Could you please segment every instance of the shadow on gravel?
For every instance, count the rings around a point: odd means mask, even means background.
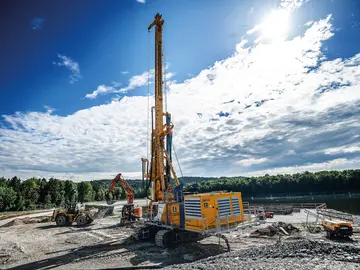
[[[58,227],[54,224],[49,224],[51,225],[38,226],[37,229],[43,230],[52,229]]]
[[[113,260],[120,257],[123,262],[127,257],[131,265],[129,269],[132,267],[138,269],[145,267],[145,265],[152,266],[156,268],[187,262],[193,261],[220,254],[225,252],[225,248],[220,247],[216,244],[194,243],[184,245],[171,249],[165,249],[157,247],[153,242],[134,242],[130,237],[121,242],[115,241],[76,248],[67,249],[54,252],[50,252],[45,255],[54,257],[28,263],[7,269],[48,269],[66,265],[71,269],[75,269],[76,265],[67,265],[73,263],[78,263],[85,260],[93,260],[100,259]]]
[[[338,243],[351,243],[355,244],[360,242],[359,241],[351,238],[331,238],[330,241]]]
[[[90,230],[91,226],[95,225],[94,224],[90,224],[84,225],[80,227],[79,228],[76,224],[74,225],[67,226],[61,227],[59,227],[55,224],[49,224],[51,225],[38,226],[37,229],[42,230],[52,229],[57,228],[73,228],[80,229],[85,228],[83,229],[90,228],[87,230]],[[75,231],[69,231],[69,233],[73,232],[77,232]],[[62,234],[64,233],[59,233]],[[65,233],[67,233],[66,231]]]
[[[72,229],[67,231],[61,232],[56,233],[55,235],[62,235],[71,234],[76,233],[74,234],[81,232],[88,232],[100,230],[109,229],[119,228],[119,226],[117,225],[113,225],[106,227],[94,228],[90,227],[93,225],[91,224],[89,225],[88,225],[80,227],[74,226],[69,228],[73,228]]]
[[[153,260],[161,262],[163,266],[166,266],[191,262],[206,258],[211,256],[215,256],[226,252],[226,249],[221,247],[217,244],[191,243],[190,243],[171,249],[162,249],[154,245],[147,247],[143,247],[139,248],[140,254],[142,255],[138,256],[138,255],[130,258],[130,263],[134,266],[139,266],[145,262],[149,262],[150,258]]]
[[[135,253],[135,257],[144,257],[144,249],[146,249],[146,246],[154,246],[154,244],[144,242],[140,244],[138,243],[129,245],[122,242],[112,242],[108,243],[104,243],[91,246],[86,246],[73,249],[69,249],[63,250],[56,252],[49,253],[46,255],[50,255],[58,253],[63,253],[60,255],[41,260],[28,263],[7,269],[48,269],[57,267],[77,262],[84,260],[113,257],[121,256],[125,256],[129,253]],[[163,258],[159,258],[155,256],[147,257],[144,261],[155,264],[159,264],[163,262]]]
[[[93,224],[90,224],[85,226],[79,227],[75,226],[77,225],[70,227],[75,229],[77,230],[71,230],[57,233],[54,235],[62,235],[66,234],[79,233],[79,231],[92,231],[108,229],[120,228],[120,226],[118,225],[111,225],[106,227],[92,228]]]

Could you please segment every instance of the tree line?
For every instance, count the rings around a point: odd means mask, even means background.
[[[360,170],[346,170],[342,171],[324,171],[312,173],[308,172],[289,174],[268,175],[257,177],[222,177],[218,178],[198,177],[184,177],[179,179],[184,185],[184,192],[192,192],[196,191],[201,193],[222,190],[238,192],[242,192],[243,197],[276,195],[283,194],[288,194],[321,193],[360,192]],[[126,197],[125,192],[119,187],[115,188],[114,192],[109,194],[107,191],[112,180],[103,180],[85,181],[77,183],[70,180],[62,180],[51,178],[48,180],[44,178],[31,178],[23,181],[16,176],[10,179],[0,178],[0,211],[15,211],[73,205],[77,202],[81,202],[102,201],[108,199],[120,200]],[[129,183],[135,193],[135,198],[144,198],[146,194],[145,190],[147,186],[140,180],[130,180]]]
[[[322,171],[313,173],[306,171],[302,173],[290,174],[267,175],[258,177],[222,177],[211,180],[197,182],[197,191],[201,193],[206,192],[210,192],[218,190],[224,190],[238,192],[242,192],[243,197],[278,195],[300,195],[312,193],[313,194],[325,194],[355,192],[360,192],[360,170],[345,170],[341,171]],[[191,192],[196,189],[192,183],[185,185],[185,190]]]
[[[44,178],[31,178],[23,181],[16,176],[10,179],[0,178],[0,211],[18,211],[48,208],[62,206],[67,206],[74,205],[78,202],[102,201],[108,199],[115,199],[113,200],[125,199],[126,195],[124,191],[120,187],[116,187],[112,193],[108,193],[107,191],[112,180],[85,181],[77,183],[70,180],[62,180],[51,178],[48,180]],[[136,197],[142,196],[142,192],[139,181],[135,181],[133,189]]]

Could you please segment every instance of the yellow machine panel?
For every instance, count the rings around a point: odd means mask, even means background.
[[[241,192],[233,192],[229,193],[221,192],[211,193],[189,195],[184,197],[185,219],[185,229],[191,231],[217,233],[224,232],[236,227],[240,223],[244,221],[244,216]]]
[[[343,221],[339,220],[335,220],[323,219],[322,224],[326,233],[327,238],[330,238],[335,236],[344,237],[348,237],[352,236],[353,232],[353,226],[351,222]]]
[[[163,212],[161,218],[161,223],[166,224],[177,227],[180,227],[180,204],[175,202],[174,203],[170,203],[166,204]],[[168,217],[168,221],[166,220]]]

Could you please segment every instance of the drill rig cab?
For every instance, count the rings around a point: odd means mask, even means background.
[[[163,97],[162,34],[164,21],[159,13],[157,13],[154,20],[148,28],[148,32],[155,26],[155,105],[152,109],[151,156],[150,161],[142,159],[146,163],[149,170],[145,170],[143,164],[143,179],[147,179],[151,185],[151,199],[147,211],[147,216],[148,220],[145,226],[138,228],[135,237],[142,240],[150,239],[154,239],[157,245],[163,247],[169,247],[183,242],[196,241],[211,235],[217,235],[222,236],[222,234],[236,228],[238,224],[244,221],[244,216],[241,193],[239,192],[215,192],[203,194],[183,195],[183,188],[178,179],[172,164],[172,133],[174,126],[171,120],[171,114],[163,110]],[[170,183],[173,179],[173,185]]]

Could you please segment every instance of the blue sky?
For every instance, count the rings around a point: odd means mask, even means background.
[[[9,38],[1,51],[3,60],[1,68],[5,73],[1,82],[3,90],[1,94],[1,113],[9,114],[15,111],[42,110],[44,105],[55,107],[60,115],[66,115],[80,109],[106,102],[108,97],[95,100],[81,100],[89,91],[94,90],[101,84],[109,84],[113,81],[126,85],[130,76],[148,71],[148,38],[147,26],[157,12],[166,13],[165,38],[166,61],[171,63],[172,69],[176,70],[178,80],[184,80],[190,74],[196,74],[202,69],[231,54],[236,43],[242,38],[238,30],[244,31],[248,21],[239,20],[239,14],[245,14],[253,7],[249,1],[239,5],[237,1],[227,1],[227,6],[215,1],[207,1],[205,5],[203,1],[148,1],[144,4],[131,0],[109,1],[105,5],[100,1],[78,1],[28,1],[24,6],[23,2],[11,1],[3,12],[5,13],[3,34]],[[65,55],[80,65],[82,79],[69,86],[67,75],[68,71],[54,66],[53,62],[58,60],[57,54]],[[33,28],[33,21],[40,21],[41,27]],[[129,94],[143,94],[145,90],[140,89]],[[150,45],[153,50],[153,36],[150,37]],[[26,98],[19,101],[18,94]],[[120,71],[129,71],[123,76]],[[19,21],[11,19],[15,17],[20,17]],[[213,20],[214,16],[224,19]],[[20,75],[23,80],[18,80]]]
[[[175,130],[179,158],[185,175],[238,175],[272,173],[289,173],[305,170],[356,168],[360,163],[360,138],[355,136],[359,128],[352,120],[359,116],[355,108],[359,101],[358,69],[360,4],[357,0],[256,0],[196,1],[124,0],[116,1],[1,1],[0,84],[0,174],[7,176],[52,176],[75,179],[108,178],[120,171],[131,177],[137,177],[141,168],[137,159],[146,154],[147,124],[147,79],[152,80],[154,34],[146,31],[158,11],[165,18],[164,40],[169,109],[174,114]],[[342,127],[332,133],[326,121],[330,118]],[[341,134],[346,138],[336,139]]]

